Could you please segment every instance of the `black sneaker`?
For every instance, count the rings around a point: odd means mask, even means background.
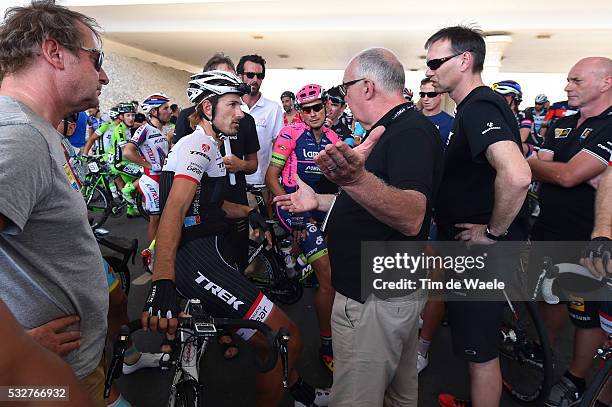
[[[556,383],[551,389],[548,399],[545,404],[546,407],[570,407],[578,405],[582,399],[582,394],[571,380],[564,376],[562,376],[559,382]]]

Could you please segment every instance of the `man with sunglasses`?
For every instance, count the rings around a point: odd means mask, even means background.
[[[40,329],[36,340],[64,357],[97,405],[106,406],[103,398],[104,374],[102,356],[107,329],[108,292],[101,254],[88,222],[84,199],[68,181],[65,169],[67,161],[56,126],[68,115],[97,105],[102,87],[108,83],[108,78],[102,67],[101,39],[96,22],[91,18],[48,1],[39,1],[27,6],[9,8],[0,27],[0,147],[0,190],[0,297],[23,327],[29,330],[44,326],[51,321],[63,318],[68,321],[67,332]],[[72,337],[70,346],[63,346],[67,337]]]
[[[527,216],[523,206],[531,177],[529,167],[522,155],[517,120],[507,103],[482,82],[481,76],[486,52],[483,34],[478,30],[462,26],[442,28],[430,37],[424,46],[427,50],[426,75],[431,81],[436,92],[447,92],[457,104],[457,112],[445,151],[445,167],[435,208],[439,240],[450,241],[462,241],[472,246],[472,250],[482,250],[485,245],[489,254],[486,269],[477,276],[489,280],[495,277],[503,281],[515,270],[516,259],[507,246],[493,245],[499,240],[525,240],[528,232]],[[498,407],[500,401],[502,384],[498,353],[499,330],[504,306],[503,301],[484,301],[473,298],[466,300],[466,296],[474,296],[472,292],[461,289],[448,293],[448,310],[455,353],[465,358],[469,364],[472,405],[476,407]],[[467,402],[443,393],[439,398],[439,404],[444,407],[468,406]],[[462,245],[455,245],[456,250],[463,252]],[[450,278],[461,278],[449,274]]]
[[[441,93],[436,92],[430,78],[423,78],[421,82],[419,95],[422,106],[421,112],[432,121],[439,131],[443,145],[445,146],[449,135],[453,125],[453,116],[441,110]]]
[[[280,105],[273,101],[263,97],[260,88],[265,77],[265,68],[266,62],[264,58],[258,55],[246,55],[241,57],[236,68],[236,71],[243,82],[251,87],[251,92],[242,96],[242,110],[252,116],[255,120],[256,127],[260,148],[257,154],[258,163],[256,172],[246,175],[246,183],[253,185],[264,184],[266,174],[271,158],[273,143],[283,126],[283,110]]]
[[[329,211],[327,225],[329,254],[332,268],[332,283],[335,293],[331,322],[334,345],[334,374],[330,406],[369,406],[396,405],[416,407],[418,402],[417,349],[418,321],[424,302],[424,293],[418,289],[385,291],[389,298],[380,298],[379,293],[362,296],[361,272],[361,242],[412,241],[417,248],[422,247],[428,235],[432,205],[442,171],[442,145],[434,125],[405,101],[402,93],[405,82],[404,68],[392,51],[381,48],[372,48],[360,52],[349,62],[340,88],[356,119],[369,131],[363,143],[354,149],[341,142],[329,145],[315,157],[315,162],[329,180],[343,188],[339,195],[317,194],[304,182],[295,193],[274,198],[282,209],[297,212],[308,210]],[[406,277],[406,273],[393,273],[392,278]],[[423,273],[415,272],[411,277],[418,279]]]
[[[297,190],[296,176],[311,187],[318,193],[335,193],[338,187],[328,181],[313,160],[328,145],[340,140],[332,130],[324,126],[326,117],[326,94],[320,85],[308,84],[297,92],[297,103],[302,115],[304,122],[284,127],[280,132],[274,144],[271,163],[267,170],[266,181],[268,187],[274,196],[284,195]],[[330,319],[334,295],[334,291],[331,285],[330,264],[326,243],[319,226],[324,221],[325,213],[320,211],[313,211],[294,213],[276,207],[276,212],[283,228],[297,236],[295,244],[299,246],[307,261],[314,268],[319,284],[315,294],[315,308],[319,322],[321,344],[319,355],[321,364],[333,372],[333,358]]]

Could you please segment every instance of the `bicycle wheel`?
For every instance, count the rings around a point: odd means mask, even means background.
[[[544,326],[539,316],[535,302],[527,301],[511,301],[505,309],[501,330],[500,363],[504,390],[518,401],[540,405],[548,395],[552,383],[553,369],[553,355]],[[515,295],[510,295],[510,298],[525,298]]]
[[[104,256],[104,258],[112,268],[115,273],[119,279],[120,284],[121,288],[126,295],[126,297],[129,293],[131,281],[131,277],[129,269],[126,265],[122,267],[122,262],[119,258],[110,256]]]
[[[87,208],[89,219],[93,219],[92,228],[101,227],[106,221],[112,210],[112,199],[100,184],[93,187],[87,188],[84,196]]]
[[[135,199],[137,208],[141,216],[149,223],[150,217],[149,213],[144,209],[143,197],[142,194],[138,191],[136,191],[136,197]]]
[[[612,398],[612,359],[607,359],[602,368],[597,371],[597,372],[584,394],[581,402],[580,407],[595,407],[599,397],[603,394],[604,388],[607,393],[607,398],[606,402],[610,402]],[[607,383],[608,387],[605,387]]]
[[[176,386],[176,392],[174,402],[174,407],[200,407],[200,403],[198,395],[196,388],[197,384],[192,380],[188,380],[178,383]]]

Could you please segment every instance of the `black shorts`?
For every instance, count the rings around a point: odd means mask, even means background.
[[[258,288],[234,267],[230,266],[222,254],[222,238],[218,236],[209,236],[190,241],[182,245],[179,249],[176,256],[176,283],[177,291],[185,298],[198,298],[202,303],[203,309],[213,317],[227,318],[250,319],[264,322],[271,312],[274,305]],[[247,341],[255,331],[249,330],[239,330],[237,334]]]
[[[569,293],[569,301],[566,303],[571,322],[575,327],[585,329],[596,328],[600,327],[600,317],[599,313],[600,305],[599,301],[585,301],[584,298],[577,294]]]
[[[492,360],[498,357],[500,341],[500,330],[505,302],[497,301],[462,301],[455,299],[448,302],[448,318],[451,329],[453,348],[456,355],[464,357],[468,362],[483,363]]]

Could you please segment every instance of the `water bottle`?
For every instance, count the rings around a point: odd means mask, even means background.
[[[292,245],[291,240],[285,238],[281,243],[281,251],[284,257],[285,265],[286,272],[289,278],[293,278],[297,273],[295,269],[295,264],[296,266],[295,260],[292,254],[291,255]]]

